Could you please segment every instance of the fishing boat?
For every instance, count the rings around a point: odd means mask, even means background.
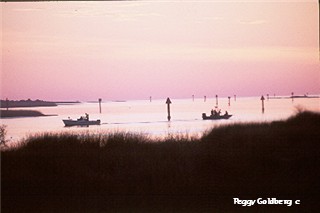
[[[81,116],[79,119],[75,120],[68,118],[70,119],[63,119],[63,124],[64,122],[65,126],[83,126],[96,125],[100,125],[101,121],[99,120],[89,120],[89,116],[87,113],[86,116]]]
[[[221,114],[212,114],[209,116],[206,115],[206,113],[202,113],[202,116],[203,120],[214,120],[225,119],[229,119],[229,118],[233,116],[229,114],[219,115]]]

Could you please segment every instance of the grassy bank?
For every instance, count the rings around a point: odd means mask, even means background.
[[[23,117],[32,117],[47,116],[42,113],[38,111],[34,110],[0,110],[0,117],[2,118],[6,118]]]
[[[213,130],[200,139],[177,138],[169,138],[163,141],[155,141],[143,136],[126,133],[103,135],[43,134],[28,139],[19,147],[1,152],[2,212],[240,212],[258,212],[262,210],[269,212],[291,212],[295,210],[305,212],[312,212],[319,208],[318,203],[320,196],[320,114],[304,112],[283,122],[242,124],[221,127]],[[252,207],[244,207],[232,204],[235,197],[243,199],[273,198],[282,199],[300,199],[302,204],[289,207],[282,205],[256,205]]]

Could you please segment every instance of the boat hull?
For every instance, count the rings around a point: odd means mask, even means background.
[[[207,116],[206,113],[203,113],[202,116],[203,120],[215,120],[228,119],[233,116],[231,115],[213,115]]]
[[[65,125],[66,126],[83,126],[96,125],[100,125],[101,121],[99,120],[91,120],[93,121],[86,120],[75,120],[65,119],[67,120],[63,120],[63,122]]]

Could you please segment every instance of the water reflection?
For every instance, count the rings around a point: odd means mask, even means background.
[[[265,110],[261,114],[261,97],[249,98],[242,98],[238,97],[229,105],[229,98],[221,98],[219,101],[219,107],[222,111],[226,110],[233,115],[229,120],[202,120],[202,113],[208,113],[216,103],[214,97],[204,102],[202,98],[192,100],[188,99],[172,100],[171,109],[171,114],[173,118],[169,123],[167,120],[167,112],[165,100],[150,100],[138,101],[116,102],[101,102],[102,113],[100,115],[98,103],[84,103],[73,105],[61,105],[57,107],[48,107],[30,108],[39,111],[45,114],[57,114],[57,116],[26,118],[21,118],[1,119],[2,123],[8,126],[8,138],[12,138],[12,141],[16,141],[26,136],[43,132],[68,132],[73,131],[106,132],[117,132],[121,131],[146,134],[151,136],[160,137],[177,134],[185,134],[198,136],[209,129],[225,124],[230,124],[240,122],[272,121],[274,120],[285,119],[297,112],[297,107],[315,111],[320,111],[319,98],[308,99],[304,98],[297,98],[293,104],[290,99],[270,99],[264,103]],[[86,112],[90,115],[90,119],[96,120],[101,119],[101,125],[85,127],[65,128],[62,120],[68,118],[76,118]]]

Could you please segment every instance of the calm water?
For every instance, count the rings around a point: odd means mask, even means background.
[[[171,121],[167,122],[167,107],[164,100],[155,100],[151,102],[147,100],[138,101],[116,102],[106,102],[102,103],[102,114],[99,113],[99,107],[98,103],[85,103],[73,105],[61,105],[57,107],[39,107],[30,109],[40,111],[45,114],[55,114],[55,116],[28,118],[15,118],[1,119],[1,123],[7,125],[9,144],[13,144],[23,138],[37,133],[46,132],[86,132],[88,131],[93,133],[126,131],[145,134],[154,137],[163,137],[178,134],[200,137],[204,132],[222,124],[229,124],[243,122],[260,121],[269,121],[285,119],[292,115],[297,111],[297,107],[314,111],[320,111],[320,98],[311,98],[307,99],[303,98],[295,99],[275,99],[265,100],[265,112],[262,113],[262,104],[259,97],[251,97],[249,98],[243,98],[231,99],[229,107],[227,98],[219,98],[219,107],[223,113],[227,110],[233,116],[228,120],[202,120],[201,114],[204,112],[209,114],[211,109],[215,106],[216,102],[215,98],[207,99],[206,102],[202,99],[171,99]],[[89,113],[91,120],[100,119],[103,124],[99,126],[81,127],[64,127],[62,120],[69,117],[76,119],[85,113]]]

